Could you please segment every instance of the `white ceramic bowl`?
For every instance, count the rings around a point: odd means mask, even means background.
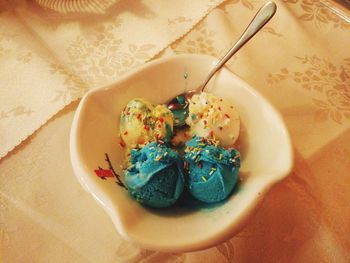
[[[124,238],[144,248],[172,252],[189,251],[203,249],[217,244],[233,236],[240,229],[271,186],[286,177],[292,168],[293,156],[290,138],[282,118],[276,111],[258,92],[225,68],[220,71],[210,83],[206,91],[226,99],[235,105],[241,118],[242,126],[239,145],[242,157],[240,175],[242,180],[233,194],[225,201],[214,206],[202,206],[190,205],[173,207],[163,210],[152,210],[139,204],[121,187],[116,184],[114,178],[103,180],[95,175],[94,170],[99,167],[108,168],[105,158],[105,152],[109,155],[111,161],[118,173],[122,174],[120,166],[123,160],[123,152],[118,143],[118,125],[120,113],[128,101],[136,97],[144,98],[154,103],[164,103],[174,96],[199,85],[217,61],[214,57],[199,55],[180,55],[153,61],[141,67],[111,86],[91,91],[84,96],[79,105],[72,126],[70,140],[71,161],[76,175],[82,185],[102,206],[110,216],[118,231]],[[185,71],[189,78],[184,78]]]

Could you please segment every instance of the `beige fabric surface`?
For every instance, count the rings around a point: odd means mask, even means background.
[[[350,53],[348,46],[350,39],[350,25],[333,13],[319,1],[303,0],[277,1],[278,12],[271,22],[227,64],[230,69],[262,93],[282,114],[289,128],[295,148],[295,168],[289,177],[270,191],[262,205],[243,230],[229,241],[207,250],[189,253],[171,254],[141,250],[121,239],[108,217],[88,193],[84,192],[75,178],[69,160],[68,137],[71,123],[77,103],[66,108],[7,156],[0,161],[0,257],[6,262],[350,262],[350,215],[348,186],[350,182]],[[172,55],[180,53],[202,53],[220,57],[239,35],[256,11],[264,1],[241,0],[228,0],[212,11],[184,37],[173,43],[160,56]],[[58,38],[61,34],[74,37],[75,29],[60,27],[60,18],[56,18],[57,26],[43,30],[34,23],[28,34],[32,36],[50,36],[45,43],[47,54],[55,54],[74,76],[80,76],[94,88],[114,81],[119,75],[98,79],[98,73],[86,74],[79,72],[78,60],[69,58]],[[1,58],[16,59],[16,53],[4,52],[0,49],[0,70],[14,71]],[[23,85],[25,69],[18,67],[15,79],[9,77],[4,80]],[[0,14],[26,22],[31,17],[24,15],[28,10],[18,9],[15,14]],[[1,114],[27,117],[33,115],[25,110]],[[20,118],[11,130],[22,130],[25,124]],[[50,79],[35,79],[39,83],[55,84],[53,74]],[[5,121],[0,119],[1,133],[9,134]],[[107,64],[101,63],[96,72],[102,72]],[[89,41],[95,41],[95,35],[90,31]],[[83,42],[78,44],[78,50],[85,50]],[[8,97],[0,102],[12,105]],[[0,40],[0,47],[7,40],[3,36]],[[42,109],[46,109],[46,101],[42,99]],[[88,49],[90,57],[98,54]],[[98,48],[99,52],[110,52],[106,49]],[[94,22],[92,27],[98,27],[98,22]],[[12,31],[0,23],[0,27]],[[15,38],[23,38],[22,33]]]
[[[191,1],[181,0],[161,1],[157,0],[141,1],[137,0],[119,1],[102,15],[94,15],[78,17],[74,15],[62,16],[25,1],[8,1],[0,0],[3,11],[0,16],[0,67],[1,91],[0,117],[1,123],[0,158],[5,155],[23,140],[37,129],[62,108],[71,102],[82,97],[85,92],[92,88],[99,87],[112,83],[129,70],[148,61],[177,39],[181,37],[186,33],[213,8],[224,0],[209,0]]]

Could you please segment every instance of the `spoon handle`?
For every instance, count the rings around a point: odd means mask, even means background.
[[[245,30],[239,39],[234,45],[227,53],[215,66],[211,71],[206,79],[200,87],[200,90],[203,91],[205,87],[210,80],[221,67],[245,44],[273,17],[275,13],[277,8],[275,3],[271,1],[262,6],[259,10],[255,16]]]

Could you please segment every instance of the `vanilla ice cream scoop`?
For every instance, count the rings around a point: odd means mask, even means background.
[[[128,148],[133,148],[147,143],[151,141],[160,141],[167,142],[172,138],[173,132],[173,113],[163,105],[158,105],[156,106],[143,99],[137,98],[128,102],[121,114],[120,121],[120,134],[122,139]]]
[[[208,93],[203,92],[199,94],[195,94],[190,100],[189,109],[189,114],[186,123],[190,126],[191,134],[194,136],[198,136],[208,138],[215,138],[219,140],[222,147],[232,147],[238,138],[240,129],[240,119],[238,114],[233,105],[225,100]]]

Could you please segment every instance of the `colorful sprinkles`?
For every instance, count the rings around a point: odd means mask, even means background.
[[[226,165],[231,165],[234,167],[240,167],[240,160],[239,162],[240,154],[236,150],[232,148],[227,150],[220,150],[219,141],[215,139],[210,138],[196,137],[192,137],[192,141],[194,138],[195,142],[194,147],[188,146],[185,149],[185,158],[191,163],[196,165],[199,169],[203,169],[203,162],[210,161],[208,162],[213,162],[214,166],[210,168],[206,175],[202,176],[201,179],[205,183],[219,168],[215,166],[219,163]],[[203,152],[205,154],[203,157]]]
[[[230,116],[231,112],[228,108],[234,109],[234,106],[224,106],[223,99],[211,98],[207,99],[203,96],[195,108],[199,110],[191,113],[185,121],[198,124],[200,129],[204,130],[205,137],[191,137],[196,140],[191,144],[194,147],[186,146],[184,150],[185,154],[185,158],[183,164],[184,169],[192,176],[196,176],[196,180],[206,182],[210,180],[211,176],[216,176],[222,173],[222,165],[228,166],[233,169],[240,166],[240,156],[234,148],[226,150],[219,145],[219,141],[215,134],[218,130],[227,132],[229,124],[236,114]],[[131,115],[134,120],[138,120],[137,124],[143,136],[149,137],[142,142],[146,145],[151,141],[156,140],[155,146],[148,149],[155,149],[148,155],[150,161],[166,163],[173,154],[164,151],[165,145],[169,143],[167,139],[162,140],[165,128],[164,124],[169,125],[167,114],[161,112],[161,116],[156,117],[149,113],[139,111],[133,112],[125,108],[122,114]],[[103,170],[100,169],[95,171],[96,175],[100,177],[109,177],[114,176],[113,172],[107,169]],[[134,134],[130,132],[129,137],[123,137],[126,143]],[[122,139],[118,142],[123,149],[126,145]],[[121,135],[128,136],[128,131],[124,131]],[[232,132],[228,130],[229,138],[231,138]],[[132,154],[127,156],[133,159],[133,151]],[[195,101],[191,101],[192,105],[196,105]],[[137,147],[143,147],[140,143]],[[218,132],[218,136],[223,134]],[[178,121],[174,118],[174,122]],[[173,129],[170,133],[173,134]]]

